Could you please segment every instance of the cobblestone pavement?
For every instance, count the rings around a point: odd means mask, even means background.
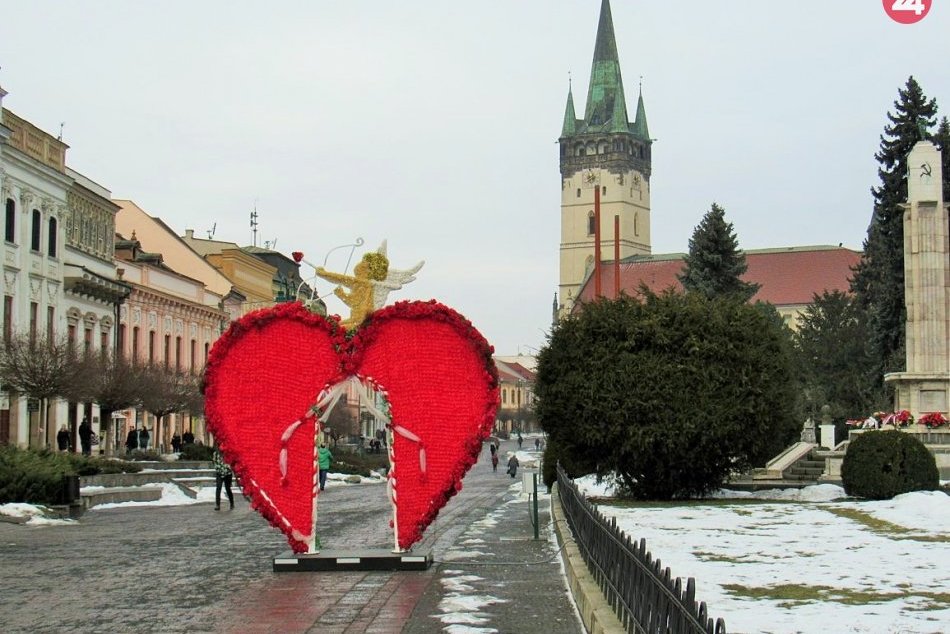
[[[542,539],[534,542],[526,502],[517,497],[506,474],[492,473],[486,452],[464,481],[464,490],[445,507],[417,550],[431,548],[437,563],[427,572],[272,572],[272,557],[290,551],[281,533],[271,527],[239,497],[236,510],[214,512],[210,504],[170,507],[131,507],[87,512],[77,525],[39,527],[0,523],[0,629],[4,632],[219,632],[275,633],[312,632],[319,634],[477,632],[569,634],[583,631],[562,578],[544,498],[541,505]],[[319,530],[325,549],[390,547],[389,508],[383,486],[329,487],[322,501]]]

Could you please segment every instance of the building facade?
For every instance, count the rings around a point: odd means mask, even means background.
[[[641,90],[634,121],[629,121],[609,0],[602,1],[584,118],[576,118],[572,89],[570,89],[561,133],[559,138],[561,187],[561,223],[558,315],[569,314],[580,291],[580,286],[593,268],[597,241],[605,254],[614,252],[614,243],[619,244],[619,258],[650,253],[650,179],[652,159],[652,147]]]

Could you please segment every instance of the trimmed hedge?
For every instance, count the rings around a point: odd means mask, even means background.
[[[374,470],[388,469],[389,465],[388,455],[384,447],[380,454],[351,452],[341,449],[335,450],[331,448],[333,458],[329,472],[345,474],[354,474],[366,477],[370,477],[370,472]]]
[[[188,461],[211,461],[214,451],[212,446],[208,445],[191,443],[181,445],[181,450],[179,456],[179,460]]]
[[[71,453],[60,453],[48,450],[33,451],[7,445],[0,447],[0,504],[15,502],[42,504],[57,504],[62,501],[63,487],[63,477],[67,475],[93,475],[103,473],[116,473],[137,472],[141,470],[139,466],[117,460],[88,457]]]
[[[841,471],[843,485],[848,495],[871,499],[890,499],[897,495],[918,490],[937,490],[939,483],[939,473],[934,457],[918,439],[911,435],[897,430],[869,431],[856,436],[850,443],[844,458]]]

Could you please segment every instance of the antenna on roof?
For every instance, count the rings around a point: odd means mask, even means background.
[[[266,240],[264,241],[265,249],[270,249],[268,250],[274,249],[276,248],[277,240],[276,238],[272,240]]]
[[[258,224],[257,220],[258,216],[256,205],[256,198],[255,200],[254,209],[250,215],[250,226],[253,232],[253,246],[257,247],[257,230]]]
[[[215,234],[216,230],[216,222],[215,222],[210,230],[207,230],[208,238],[210,240],[212,239]]]

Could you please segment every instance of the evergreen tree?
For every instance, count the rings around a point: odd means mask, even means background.
[[[950,123],[946,117],[942,117],[936,133],[933,136],[933,143],[941,150],[942,156],[943,188],[943,199],[944,203],[950,203]]]
[[[799,319],[799,327],[794,336],[806,415],[817,419],[823,405],[829,405],[831,416],[836,420],[863,418],[871,411],[883,406],[881,394],[871,390],[868,372],[873,366],[867,344],[867,332],[863,317],[864,313],[858,309],[852,297],[840,291],[826,292],[814,297],[813,302],[804,310]]]
[[[710,299],[721,296],[733,295],[744,301],[748,300],[758,291],[759,285],[746,282],[739,279],[747,270],[745,255],[739,250],[737,238],[732,224],[725,221],[723,208],[714,203],[694,231],[689,241],[689,252],[684,259],[685,265],[683,272],[677,276],[687,292],[697,292]]]
[[[699,293],[652,293],[646,289],[642,298],[601,299],[584,305],[584,311],[559,322],[538,359],[535,412],[549,437],[547,461],[559,460],[572,477],[586,473],[615,474],[628,492],[639,499],[666,499],[699,496],[719,487],[732,473],[764,464],[796,438],[800,424],[794,416],[796,393],[787,334],[762,308],[727,297],[708,300]]]
[[[874,366],[873,381],[881,386],[884,373],[903,370],[905,363],[905,333],[903,211],[900,205],[907,200],[906,158],[912,147],[926,135],[926,129],[934,125],[937,108],[935,100],[926,98],[916,80],[911,75],[895,104],[895,113],[886,114],[890,124],[885,126],[879,151],[874,155],[879,163],[880,186],[872,189],[874,209],[861,261],[854,271],[851,287],[866,315]]]

